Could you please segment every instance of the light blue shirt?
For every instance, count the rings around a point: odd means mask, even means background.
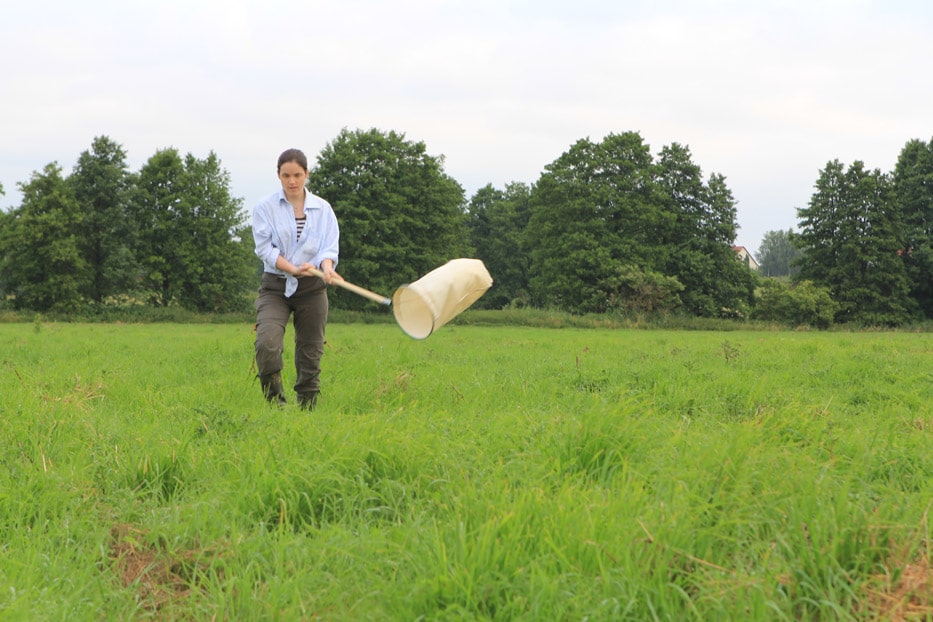
[[[256,254],[263,262],[265,271],[286,277],[285,297],[290,297],[297,289],[297,278],[275,268],[276,259],[281,255],[297,267],[308,262],[318,269],[325,259],[331,259],[336,267],[339,253],[339,227],[334,211],[327,201],[309,192],[305,196],[304,212],[307,220],[301,238],[297,237],[297,228],[292,207],[285,196],[284,190],[279,190],[258,203],[253,210],[252,227]]]

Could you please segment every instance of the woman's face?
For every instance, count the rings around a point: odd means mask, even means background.
[[[285,162],[279,169],[279,178],[287,199],[298,199],[304,197],[304,189],[308,174],[297,162]]]

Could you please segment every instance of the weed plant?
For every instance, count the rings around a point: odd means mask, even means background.
[[[38,321],[0,326],[0,618],[14,620],[186,619],[199,620],[883,620],[933,618],[929,515],[933,488],[933,334],[710,331],[446,326],[424,341],[411,340],[392,324],[333,324],[329,327],[320,403],[314,412],[265,405],[254,373],[252,324],[68,324]],[[285,385],[294,381],[290,334],[286,338]]]

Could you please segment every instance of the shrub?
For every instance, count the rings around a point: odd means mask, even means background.
[[[612,278],[607,280],[606,284],[610,290],[609,309],[630,313],[667,313],[676,310],[681,304],[679,294],[684,291],[684,287],[677,278],[646,270],[633,266],[625,266]]]
[[[815,285],[809,281],[805,280],[795,285],[779,279],[767,279],[755,293],[756,300],[753,315],[755,319],[785,323],[794,326],[813,326],[820,329],[826,329],[832,325],[838,306],[831,296],[827,288]]]

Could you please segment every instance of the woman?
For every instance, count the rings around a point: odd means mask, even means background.
[[[263,393],[268,402],[281,405],[287,403],[282,381],[284,335],[289,316],[293,315],[295,338],[296,393],[299,407],[310,410],[315,407],[320,389],[320,362],[323,354],[328,306],[326,284],[340,277],[335,271],[339,252],[339,228],[333,209],[327,201],[307,191],[308,159],[299,149],[288,149],[279,156],[277,172],[282,189],[263,199],[254,209],[252,223],[256,255],[263,261],[264,269],[256,302],[257,316],[255,351],[257,367]],[[323,279],[310,273],[314,268],[323,273]]]

